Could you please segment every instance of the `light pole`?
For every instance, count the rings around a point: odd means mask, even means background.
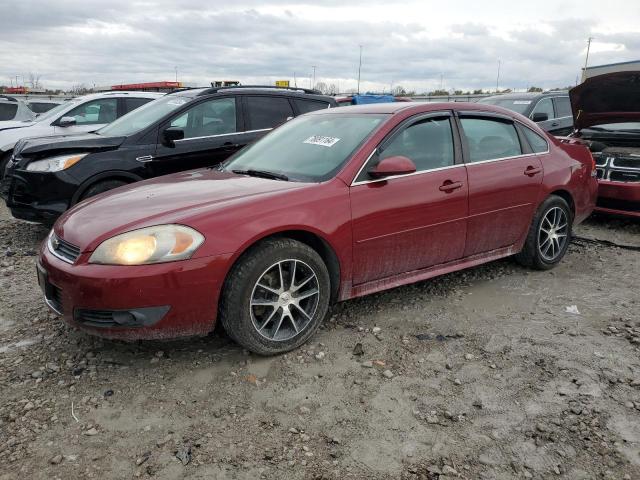
[[[496,93],[498,93],[499,89],[499,81],[501,64],[501,60],[499,58],[498,60],[497,74],[496,83]]]
[[[359,45],[359,61],[358,74],[357,89],[357,93],[360,94],[360,86],[361,72],[362,56],[362,52],[363,46],[361,45]]]
[[[313,83],[311,89],[315,88],[316,78],[316,65],[312,66],[313,72]]]
[[[178,67],[176,66],[174,67],[175,73],[175,81],[177,84],[178,78]]]
[[[590,46],[593,39],[593,37],[589,37],[588,39],[586,55],[585,62],[585,67],[584,65],[585,74],[587,68],[589,55],[590,51]]]

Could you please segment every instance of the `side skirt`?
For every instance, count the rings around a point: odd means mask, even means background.
[[[502,248],[446,263],[385,278],[372,281],[351,287],[350,298],[362,296],[400,286],[413,283],[456,271],[479,265],[485,263],[516,254],[519,251],[514,244],[510,246]]]

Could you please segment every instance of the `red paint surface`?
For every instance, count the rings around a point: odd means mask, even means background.
[[[431,277],[513,254],[520,250],[537,206],[554,191],[570,197],[577,222],[584,220],[594,208],[598,182],[592,176],[592,158],[585,146],[565,144],[549,137],[550,153],[433,171],[351,186],[356,174],[377,145],[403,120],[423,112],[461,109],[493,111],[512,117],[545,135],[535,124],[512,112],[487,105],[463,104],[425,104],[389,103],[335,110],[331,114],[390,113],[387,121],[359,148],[334,179],[317,184],[275,181],[216,172],[209,169],[181,173],[141,182],[85,201],[64,214],[53,228],[60,237],[80,247],[82,254],[74,266],[61,262],[43,246],[39,257],[52,283],[62,289],[65,320],[73,324],[73,308],[118,309],[171,305],[170,313],[154,327],[134,329],[86,330],[103,335],[120,338],[162,338],[205,333],[213,329],[222,285],[231,267],[241,254],[264,237],[295,231],[317,236],[335,253],[339,266],[338,299],[342,300]],[[169,223],[188,225],[202,233],[207,239],[190,260],[149,266],[108,266],[87,264],[90,254],[101,242],[117,234],[146,226]],[[443,192],[441,185],[459,181],[460,188]],[[529,165],[543,170],[534,176],[524,175]]]

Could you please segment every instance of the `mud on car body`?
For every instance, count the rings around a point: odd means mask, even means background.
[[[594,207],[597,187],[592,156],[583,144],[563,144],[518,113],[487,105],[454,103],[438,104],[390,103],[319,110],[289,121],[215,169],[200,169],[151,179],[86,200],[62,215],[41,248],[38,265],[39,278],[47,303],[70,324],[90,333],[120,339],[144,339],[207,334],[219,320],[230,336],[249,350],[262,354],[273,354],[299,347],[313,335],[327,313],[330,303],[395,287],[515,254],[522,264],[546,270],[560,262],[568,248],[572,225],[586,218]]]

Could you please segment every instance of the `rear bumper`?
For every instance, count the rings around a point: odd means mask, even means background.
[[[599,212],[636,217],[640,217],[640,182],[620,182],[605,180],[599,180],[598,200],[595,210]]]
[[[44,243],[39,256],[39,281],[44,292],[46,303],[70,325],[94,335],[123,340],[164,339],[208,334],[215,326],[219,294],[223,284],[228,260],[227,256],[207,257],[154,265],[126,266],[95,265],[86,263],[87,254],[82,254],[76,264],[69,264],[50,253]],[[113,318],[117,319],[123,323],[113,324]],[[105,320],[107,314],[112,315]]]

